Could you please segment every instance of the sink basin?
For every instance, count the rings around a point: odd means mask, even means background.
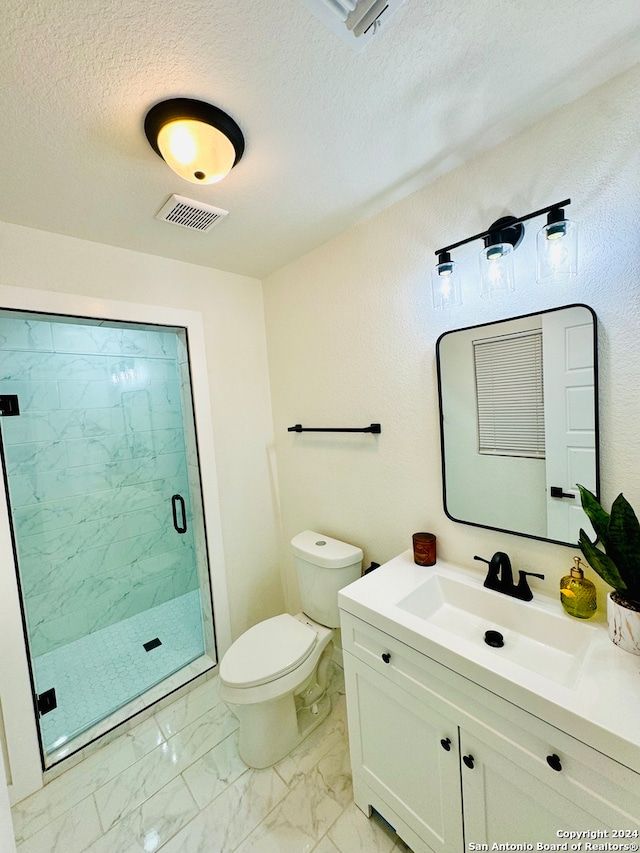
[[[503,659],[516,664],[569,688],[576,684],[585,657],[593,636],[593,627],[573,621],[560,610],[540,602],[524,602],[485,588],[479,582],[451,577],[436,573],[396,604],[399,608],[450,634],[474,644]],[[487,631],[498,631],[504,639],[504,646],[494,647],[486,644],[485,635]]]

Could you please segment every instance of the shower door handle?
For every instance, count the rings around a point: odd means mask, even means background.
[[[177,533],[182,534],[186,533],[187,529],[187,523],[185,503],[184,500],[180,494],[174,494],[171,499],[172,505],[173,525]],[[179,524],[178,505],[180,508],[180,515],[182,520]]]

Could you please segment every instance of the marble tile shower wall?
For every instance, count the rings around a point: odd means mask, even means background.
[[[198,587],[192,530],[179,536],[172,524],[171,495],[182,493],[190,515],[189,486],[176,333],[170,332],[0,317],[0,394],[18,394],[21,414],[0,421],[32,652],[34,657]]]

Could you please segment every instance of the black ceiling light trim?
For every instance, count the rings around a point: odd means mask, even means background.
[[[234,167],[240,160],[245,150],[245,142],[243,134],[238,124],[224,111],[206,102],[187,98],[175,98],[160,102],[151,108],[146,115],[144,123],[145,134],[151,146],[158,156],[163,157],[158,145],[158,135],[163,127],[170,122],[182,119],[191,119],[211,125],[225,135],[234,147],[235,153]]]

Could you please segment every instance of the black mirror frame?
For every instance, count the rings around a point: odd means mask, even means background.
[[[516,320],[524,319],[571,308],[585,308],[591,314],[593,321],[594,375],[595,466],[596,497],[600,501],[599,399],[598,381],[599,377],[598,362],[598,345],[597,316],[591,307],[583,303],[573,303],[552,308],[511,317],[500,320],[458,328],[442,333],[436,341],[436,357],[439,415],[443,507],[446,516],[454,522],[499,532],[576,548],[578,543],[571,543],[523,532],[456,518],[447,509],[447,495],[443,403],[441,358],[440,354],[441,342],[446,336],[459,332],[469,331]]]

